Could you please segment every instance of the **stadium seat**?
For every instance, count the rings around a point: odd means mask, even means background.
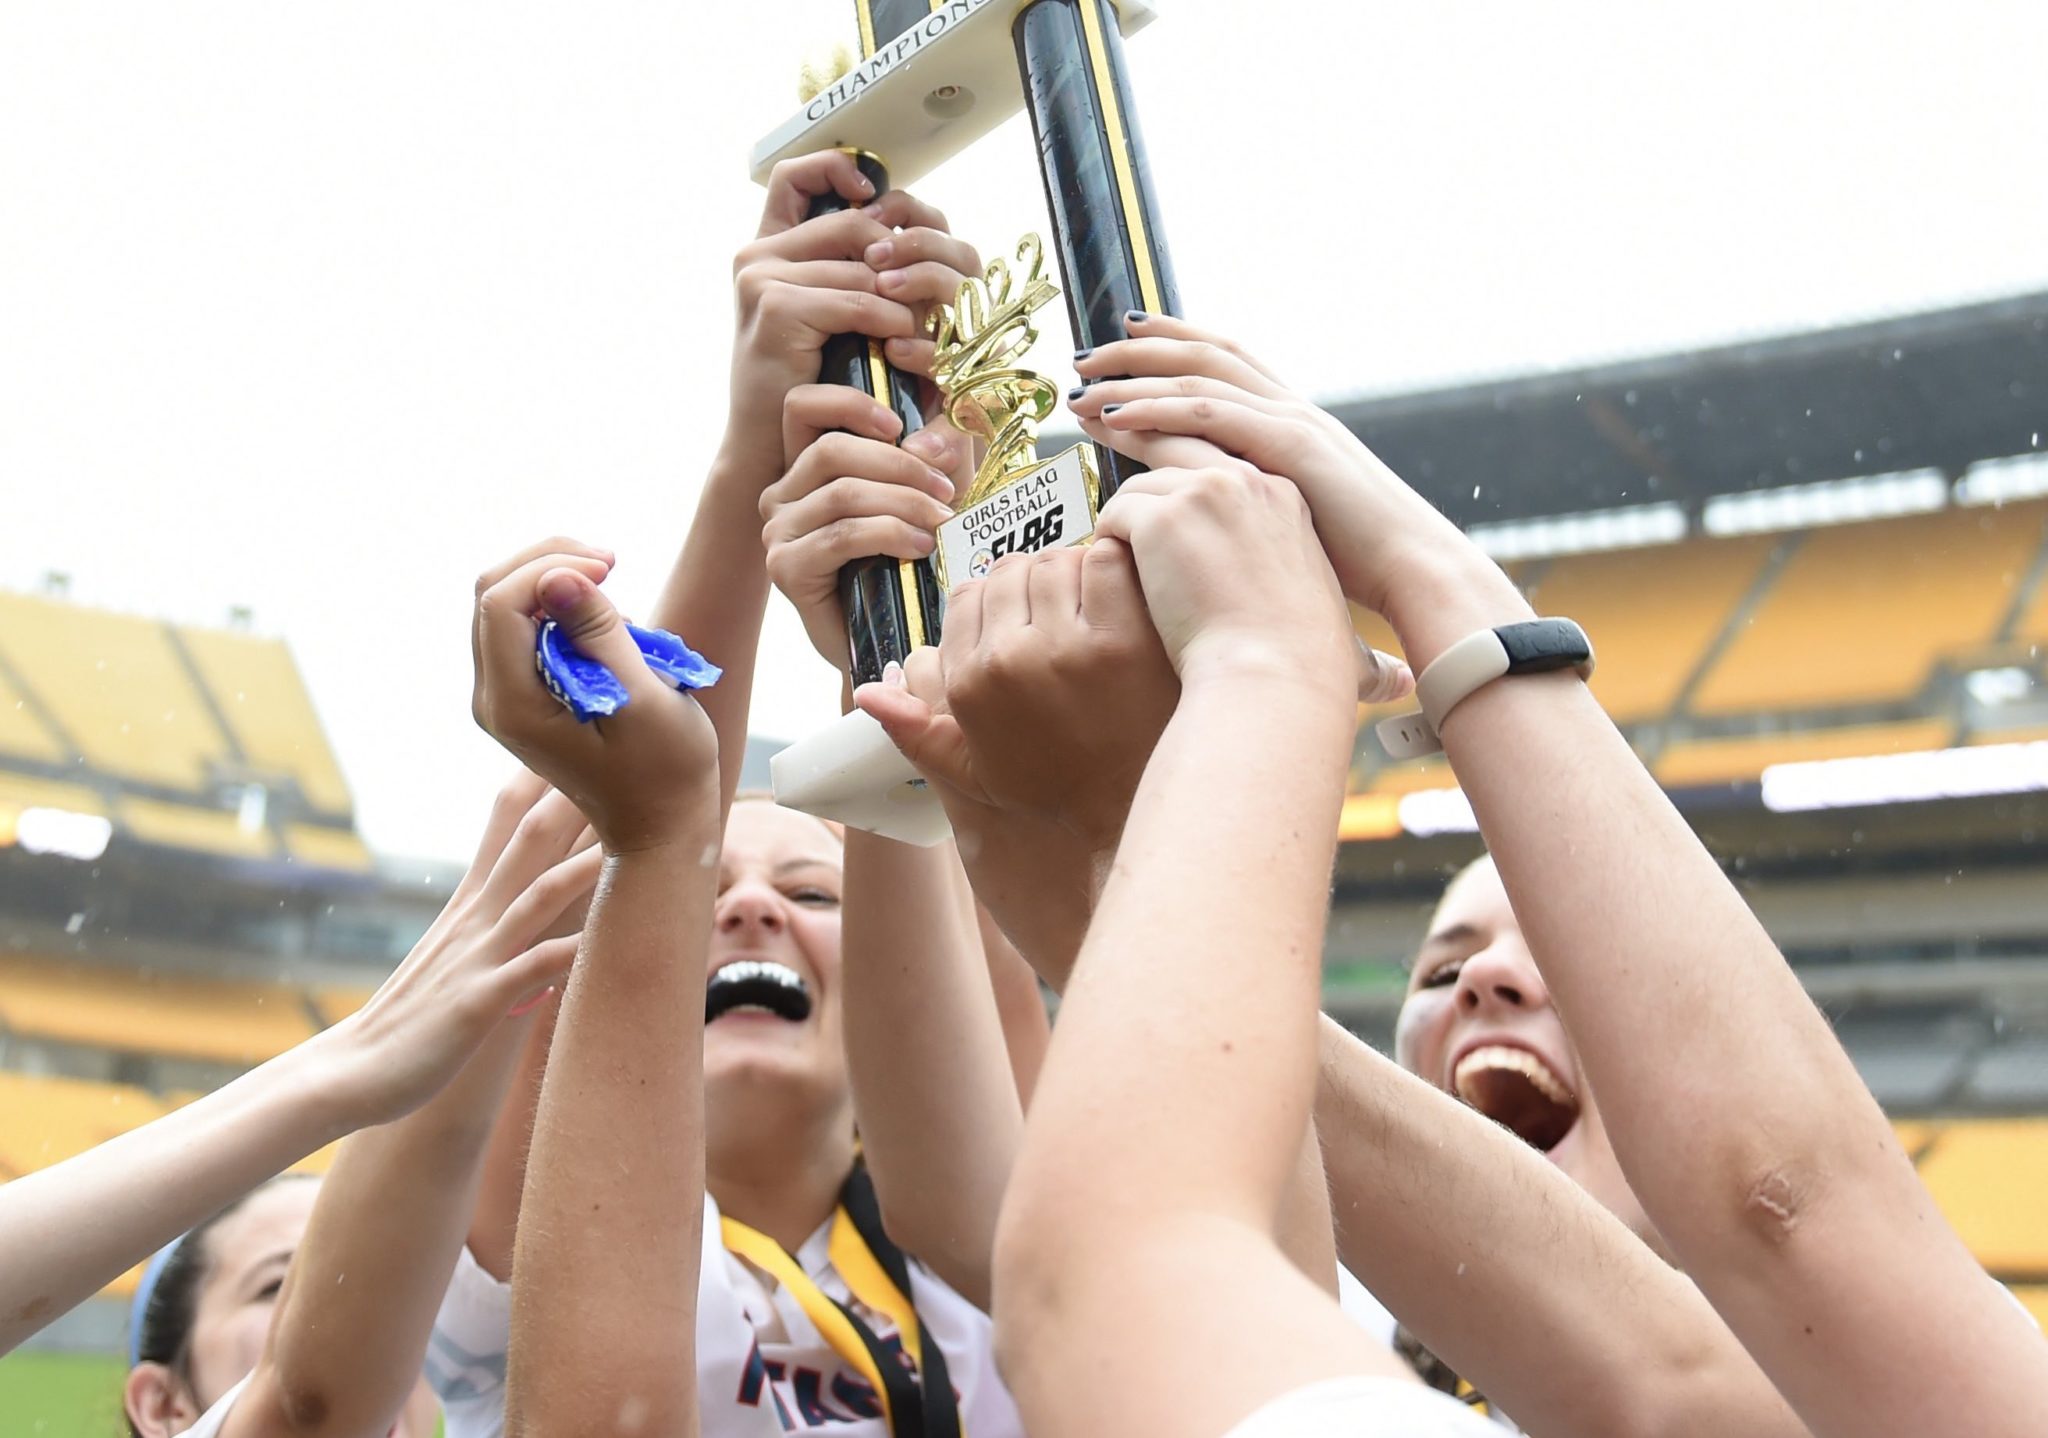
[[[1998,508],[1972,508],[1842,525],[1809,532],[1761,603],[1690,698],[1697,714],[1725,714],[1902,701],[1919,693],[1937,663],[1990,645],[2042,543],[2043,503],[2033,502]]]
[[[292,822],[284,827],[286,846],[295,861],[312,867],[351,873],[370,873],[373,865],[368,849],[354,830]]]
[[[108,774],[183,791],[201,791],[229,751],[226,739],[162,624],[27,595],[0,592],[0,651],[94,768]]]
[[[1756,780],[1772,764],[1948,748],[1955,730],[1951,720],[1931,719],[1775,734],[1686,741],[1668,747],[1652,767],[1657,779],[1668,789]]]
[[[1592,640],[1598,661],[1591,684],[1595,695],[1618,724],[1640,722],[1666,714],[1759,573],[1778,537],[1759,535],[1569,556],[1554,561],[1533,587],[1530,599],[1539,612],[1577,619]]]
[[[290,777],[313,809],[330,816],[345,817],[352,811],[352,798],[291,653],[283,641],[220,630],[180,629],[180,636],[240,745],[249,769]]]
[[[15,811],[41,807],[61,809],[77,813],[104,815],[107,807],[98,791],[86,785],[46,779],[35,776],[0,770],[0,808]]]
[[[34,1076],[0,1070],[0,1179],[13,1179],[73,1156],[166,1112],[165,1106],[142,1089],[66,1078]]]
[[[70,757],[65,747],[25,701],[22,691],[13,686],[4,675],[0,675],[0,756],[59,764]]]
[[[119,821],[126,832],[136,840],[161,846],[250,859],[270,858],[278,852],[277,839],[267,827],[244,828],[237,813],[226,810],[128,796],[119,805]]]
[[[0,959],[0,1024],[19,1034],[118,1051],[169,1056],[240,1065],[256,1064],[309,1037],[314,1030],[298,992],[277,985],[174,977],[9,955]]]
[[[2044,1221],[2042,1195],[2048,1193],[2048,1119],[1952,1122],[1942,1127],[1919,1162],[1919,1172],[1944,1213],[1977,1258],[1993,1274],[2048,1276],[2048,1221]]]

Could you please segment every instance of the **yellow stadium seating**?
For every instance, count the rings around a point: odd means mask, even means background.
[[[197,790],[209,781],[212,765],[227,753],[226,740],[160,624],[27,595],[0,593],[0,650],[64,728],[93,767],[105,773],[184,790]]]
[[[181,1057],[233,1064],[252,1064],[269,1058],[310,1036],[314,1029],[296,991],[275,985],[179,978],[103,968],[87,968],[50,960],[0,956],[0,1024],[21,1034],[120,1051]]]
[[[362,840],[353,831],[299,823],[285,825],[285,843],[296,861],[314,867],[356,873],[368,873],[372,867],[372,858]]]
[[[1617,723],[1634,723],[1668,713],[1686,682],[1758,574],[1778,537],[1760,535],[1570,556],[1557,559],[1537,580],[1530,597],[1539,613],[1568,616],[1580,622],[1592,640],[1598,662],[1591,684],[1595,695]]]
[[[1919,1162],[1919,1173],[1944,1213],[1981,1263],[1993,1272],[2048,1280],[2048,1207],[2042,1200],[2048,1192],[2048,1119],[1954,1122],[1942,1126]]]
[[[1948,748],[1955,728],[1949,719],[1932,719],[1802,731],[1792,733],[1687,741],[1669,746],[1652,767],[1657,778],[1667,789],[1756,780],[1765,768],[1773,764]]]
[[[292,656],[283,641],[224,631],[180,629],[182,640],[240,743],[250,769],[291,776],[314,809],[336,817],[349,814],[352,808],[351,796]]]
[[[119,815],[124,828],[134,837],[147,843],[243,858],[268,858],[278,853],[277,839],[267,827],[244,828],[235,812],[131,797],[121,800]]]
[[[11,1179],[66,1159],[165,1113],[165,1106],[145,1091],[126,1086],[0,1071],[0,1179]]]
[[[1974,508],[1843,525],[1811,532],[1690,700],[1692,709],[1706,715],[1904,700],[1919,692],[1937,662],[1988,645],[2041,544],[2044,504],[2033,502],[2000,508]]]
[[[0,675],[0,757],[21,758],[50,763],[61,763],[69,756],[59,740],[28,706],[21,693],[10,684],[4,675]]]
[[[86,785],[46,779],[0,770],[0,807],[15,810],[42,807],[61,809],[77,813],[105,815],[106,806],[98,791]]]

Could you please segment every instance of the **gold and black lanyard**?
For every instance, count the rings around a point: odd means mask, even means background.
[[[962,1438],[958,1405],[941,1350],[913,1306],[907,1256],[886,1236],[872,1183],[863,1164],[857,1162],[840,1194],[828,1237],[829,1259],[855,1301],[891,1320],[912,1366],[906,1367],[851,1305],[831,1298],[779,1243],[731,1217],[720,1216],[724,1246],[772,1277],[788,1291],[830,1347],[873,1387],[891,1438]]]

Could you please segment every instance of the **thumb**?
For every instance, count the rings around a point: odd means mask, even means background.
[[[855,691],[855,704],[876,720],[897,748],[926,779],[980,798],[980,788],[974,781],[965,742],[956,719],[935,711],[929,703],[900,686],[884,682],[869,682]]]
[[[1401,659],[1373,648],[1360,639],[1357,646],[1360,662],[1358,701],[1364,704],[1386,703],[1401,699],[1414,691],[1414,676],[1409,666]]]
[[[632,695],[642,692],[650,685],[658,684],[647,671],[644,659],[625,627],[625,622],[611,602],[586,575],[568,568],[555,568],[542,575],[537,589],[543,609],[559,626],[573,648],[586,657],[604,665]]]

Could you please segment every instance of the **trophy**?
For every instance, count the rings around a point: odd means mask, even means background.
[[[1057,258],[1076,344],[1087,349],[1121,338],[1126,311],[1176,315],[1180,304],[1162,238],[1123,63],[1122,37],[1152,20],[1151,5],[1137,0],[855,0],[862,55],[756,147],[751,162],[758,182],[781,160],[834,147],[851,152],[879,196],[893,179],[910,184],[1022,108],[1033,126]],[[1028,236],[934,315],[935,375],[952,422],[979,441],[984,455],[927,560],[876,558],[850,563],[839,577],[855,684],[879,679],[886,665],[940,639],[946,586],[979,576],[1003,556],[1086,541],[1097,509],[1140,464],[1086,443],[1046,461],[1036,457],[1036,427],[1056,406],[1059,387],[1017,364],[1037,336],[1030,316],[1060,293],[1042,273],[1042,243]],[[949,832],[938,802],[869,716],[857,710],[771,759],[771,781],[778,802],[909,843],[935,844]],[[891,370],[877,341],[846,334],[827,343],[820,380],[856,386],[897,412],[906,438],[924,423],[914,381]],[[830,195],[813,201],[812,215],[846,207],[848,201]]]

